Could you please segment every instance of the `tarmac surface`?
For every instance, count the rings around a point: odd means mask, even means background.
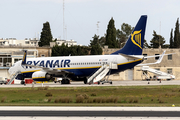
[[[111,81],[114,83],[110,84],[109,83],[101,84],[92,84],[88,85],[90,84],[85,84],[82,82],[71,82],[71,84],[65,84],[61,85],[60,83],[52,83],[54,82],[45,83],[41,84],[41,83],[34,84],[34,88],[35,87],[47,86],[52,87],[83,87],[98,86],[136,86],[151,85],[180,85],[180,80],[172,80],[170,81],[160,81],[162,82],[158,81]],[[33,85],[33,84],[29,84],[23,85],[19,84],[3,85],[5,84],[1,85],[0,86],[1,87],[32,87]]]

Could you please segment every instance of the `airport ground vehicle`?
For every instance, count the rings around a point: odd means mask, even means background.
[[[57,82],[61,83],[62,79],[63,78],[55,78],[54,83],[59,83]]]
[[[6,83],[8,82],[6,78],[2,77],[0,77],[0,85],[4,84],[8,84]]]

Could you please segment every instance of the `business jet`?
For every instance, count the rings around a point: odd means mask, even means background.
[[[81,56],[51,57],[28,58],[27,57],[27,52],[25,49],[24,55],[22,60],[15,63],[8,71],[12,79],[24,80],[24,78],[31,78],[35,81],[47,81],[57,77],[61,77],[63,78],[61,82],[63,84],[67,84],[70,80],[79,81],[84,81],[85,85],[87,83],[91,83],[100,81],[104,76],[114,74],[125,70],[130,69],[139,64],[143,61],[144,57],[142,54],[144,40],[146,25],[147,17],[146,15],[142,15],[139,20],[137,24],[131,34],[124,47],[121,49],[109,55],[93,55]]]

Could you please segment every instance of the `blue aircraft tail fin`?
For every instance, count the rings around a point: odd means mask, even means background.
[[[144,38],[145,32],[146,27],[147,15],[142,15],[139,20],[137,24],[131,34],[129,38],[123,48],[111,54],[113,55],[121,53],[123,54],[130,55],[142,55],[142,51],[144,42]]]
[[[25,65],[26,63],[27,51],[28,50],[24,50],[24,55],[22,61],[22,65]]]

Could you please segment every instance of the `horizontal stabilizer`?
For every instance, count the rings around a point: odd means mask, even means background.
[[[121,55],[126,58],[130,60],[132,60],[141,59],[143,57],[141,56],[128,55],[120,53],[118,54]]]

